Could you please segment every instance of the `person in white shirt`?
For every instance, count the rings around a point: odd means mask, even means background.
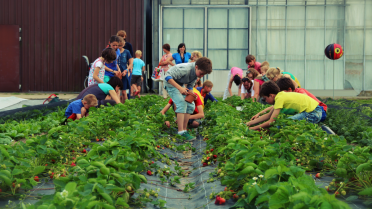
[[[242,79],[241,96],[242,101],[244,99],[252,98],[254,96],[254,92],[253,88],[254,84],[253,80],[250,80],[250,79],[246,77]]]

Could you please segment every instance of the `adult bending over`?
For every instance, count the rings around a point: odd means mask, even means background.
[[[93,94],[97,99],[98,103],[97,107],[99,107],[102,105],[107,105],[108,103],[112,105],[116,104],[121,103],[119,98],[118,95],[119,90],[123,90],[123,84],[120,78],[119,78],[115,76],[110,78],[110,80],[106,83],[93,84],[85,89],[77,96],[76,100],[80,100],[84,98],[85,96],[89,94]]]
[[[229,70],[228,78],[228,82],[223,96],[223,100],[224,100],[228,97],[228,93],[231,96],[233,96],[231,88],[233,82],[237,85],[239,89],[238,92],[238,96],[240,96],[241,88],[241,80],[243,76],[243,70],[237,67],[232,67],[230,71]]]
[[[247,77],[246,77],[242,79],[241,97],[242,101],[244,99],[248,99],[253,97],[254,95],[253,84],[254,86],[254,81],[250,79]]]

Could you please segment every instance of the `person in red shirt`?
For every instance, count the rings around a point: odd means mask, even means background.
[[[321,122],[325,120],[326,118],[327,105],[322,102],[318,99],[312,94],[305,89],[301,88],[295,88],[292,79],[286,77],[282,77],[276,82],[281,91],[290,92],[295,92],[299,93],[304,94],[310,97],[319,103],[319,107],[320,105],[323,109],[324,110],[322,116]],[[264,113],[272,109],[273,107],[274,106],[270,107],[269,107],[253,116],[251,120],[253,120],[259,117],[261,113]]]
[[[188,126],[191,128],[197,128],[201,123],[201,119],[204,118],[204,113],[201,98],[196,94],[197,95],[197,99],[194,101],[195,105],[195,109],[193,113],[194,114],[191,114],[188,122]],[[171,106],[173,106],[173,109],[176,110],[176,106],[173,102],[171,98],[168,103],[163,109],[161,112],[163,115],[168,111]],[[170,123],[169,121],[165,121],[165,125],[169,128],[170,127]]]

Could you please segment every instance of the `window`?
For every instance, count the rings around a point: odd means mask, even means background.
[[[245,57],[249,54],[249,21],[249,7],[240,8],[236,7],[223,8],[209,7],[163,7],[162,12],[162,41],[161,45],[166,43],[170,44],[172,53],[176,53],[179,43],[185,43],[187,52],[191,52],[196,50],[201,52],[204,56],[208,56],[212,61],[214,70],[227,70],[234,66],[246,69]]]
[[[196,50],[201,52],[204,56],[204,15],[204,8],[164,8],[162,16],[163,18],[162,44],[161,45],[166,43],[170,44],[172,53],[177,53],[177,48],[180,43],[185,43],[187,52],[191,52]]]

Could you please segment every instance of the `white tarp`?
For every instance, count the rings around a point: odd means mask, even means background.
[[[16,104],[22,101],[27,100],[25,99],[20,98],[13,96],[9,97],[0,97],[0,109],[2,109]]]

